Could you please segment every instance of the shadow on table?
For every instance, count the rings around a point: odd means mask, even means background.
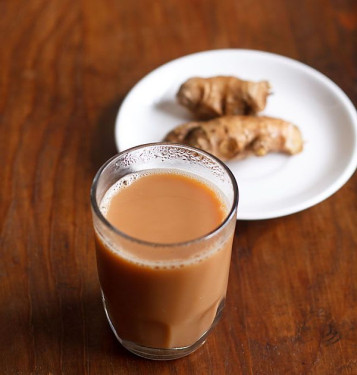
[[[55,371],[59,369],[64,373],[84,373],[83,368],[89,367],[94,369],[94,373],[108,362],[116,362],[121,363],[128,360],[130,355],[116,340],[110,329],[106,320],[98,287],[82,293],[80,286],[74,287],[69,285],[59,284],[56,288],[56,293],[52,295],[47,295],[47,300],[40,296],[41,290],[37,296],[32,296],[30,304],[27,300],[14,303],[6,307],[3,306],[0,315],[2,319],[0,349],[3,359],[16,358],[19,371],[40,368],[47,371]],[[0,367],[5,369],[6,365],[0,359]]]
[[[96,172],[104,162],[117,153],[114,134],[115,121],[119,108],[125,96],[120,96],[109,104],[101,111],[95,124],[92,133],[91,151],[90,157],[92,172],[94,175]]]

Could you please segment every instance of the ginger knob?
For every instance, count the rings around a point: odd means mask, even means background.
[[[182,84],[177,94],[177,98],[179,102],[193,113],[197,119],[205,120],[225,115],[251,115],[256,114],[264,109],[266,105],[268,95],[270,94],[270,84],[266,81],[255,82],[251,81],[245,81],[232,76],[214,76],[216,77],[204,78],[196,77],[189,79]]]

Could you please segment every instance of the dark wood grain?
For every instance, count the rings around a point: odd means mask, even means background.
[[[238,222],[234,245],[227,304],[222,320],[204,346],[189,357],[171,362],[153,362],[134,357],[117,344],[107,324],[101,304],[96,269],[89,201],[89,190],[93,176],[100,165],[116,152],[113,137],[114,120],[119,105],[132,86],[149,71],[170,60],[189,53],[216,48],[249,48],[279,53],[307,63],[331,78],[357,103],[357,3],[353,0],[239,0],[172,0],[168,1],[96,0],[76,1],[13,0],[0,2],[0,232],[0,374],[6,374],[351,374],[357,374],[357,181],[356,175],[336,194],[313,208],[287,217],[264,221]]]

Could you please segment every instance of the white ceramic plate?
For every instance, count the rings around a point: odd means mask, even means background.
[[[117,116],[115,128],[115,139],[119,151],[141,144],[161,141],[168,132],[177,125],[193,119],[190,113],[176,102],[175,95],[181,83],[193,76],[234,75],[246,80],[268,80],[272,87],[273,95],[269,95],[267,107],[261,114],[280,118],[293,122],[301,129],[305,143],[303,152],[294,156],[271,154],[261,158],[253,156],[246,159],[227,163],[237,180],[240,192],[238,219],[252,220],[278,217],[294,213],[315,205],[333,194],[351,177],[357,166],[357,115],[354,106],[340,88],[324,75],[306,65],[286,57],[258,51],[229,49],[203,52],[190,55],[172,61],[156,69],[137,83],[124,100]]]

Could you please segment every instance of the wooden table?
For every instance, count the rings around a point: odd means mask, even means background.
[[[93,176],[101,164],[116,152],[113,135],[114,120],[119,106],[130,88],[149,71],[175,58],[198,51],[220,48],[251,48],[282,54],[311,65],[332,79],[357,103],[357,9],[355,0],[210,0],[132,1],[13,0],[0,2],[0,176],[1,180],[0,209],[1,248],[0,267],[0,374],[336,374],[357,374],[357,175],[353,176],[345,186],[329,199],[307,210],[286,217],[262,221],[238,221],[234,246],[227,303],[223,319],[203,347],[189,357],[171,362],[154,362],[134,357],[120,346],[109,329],[101,303],[97,276],[89,200],[89,190]]]

